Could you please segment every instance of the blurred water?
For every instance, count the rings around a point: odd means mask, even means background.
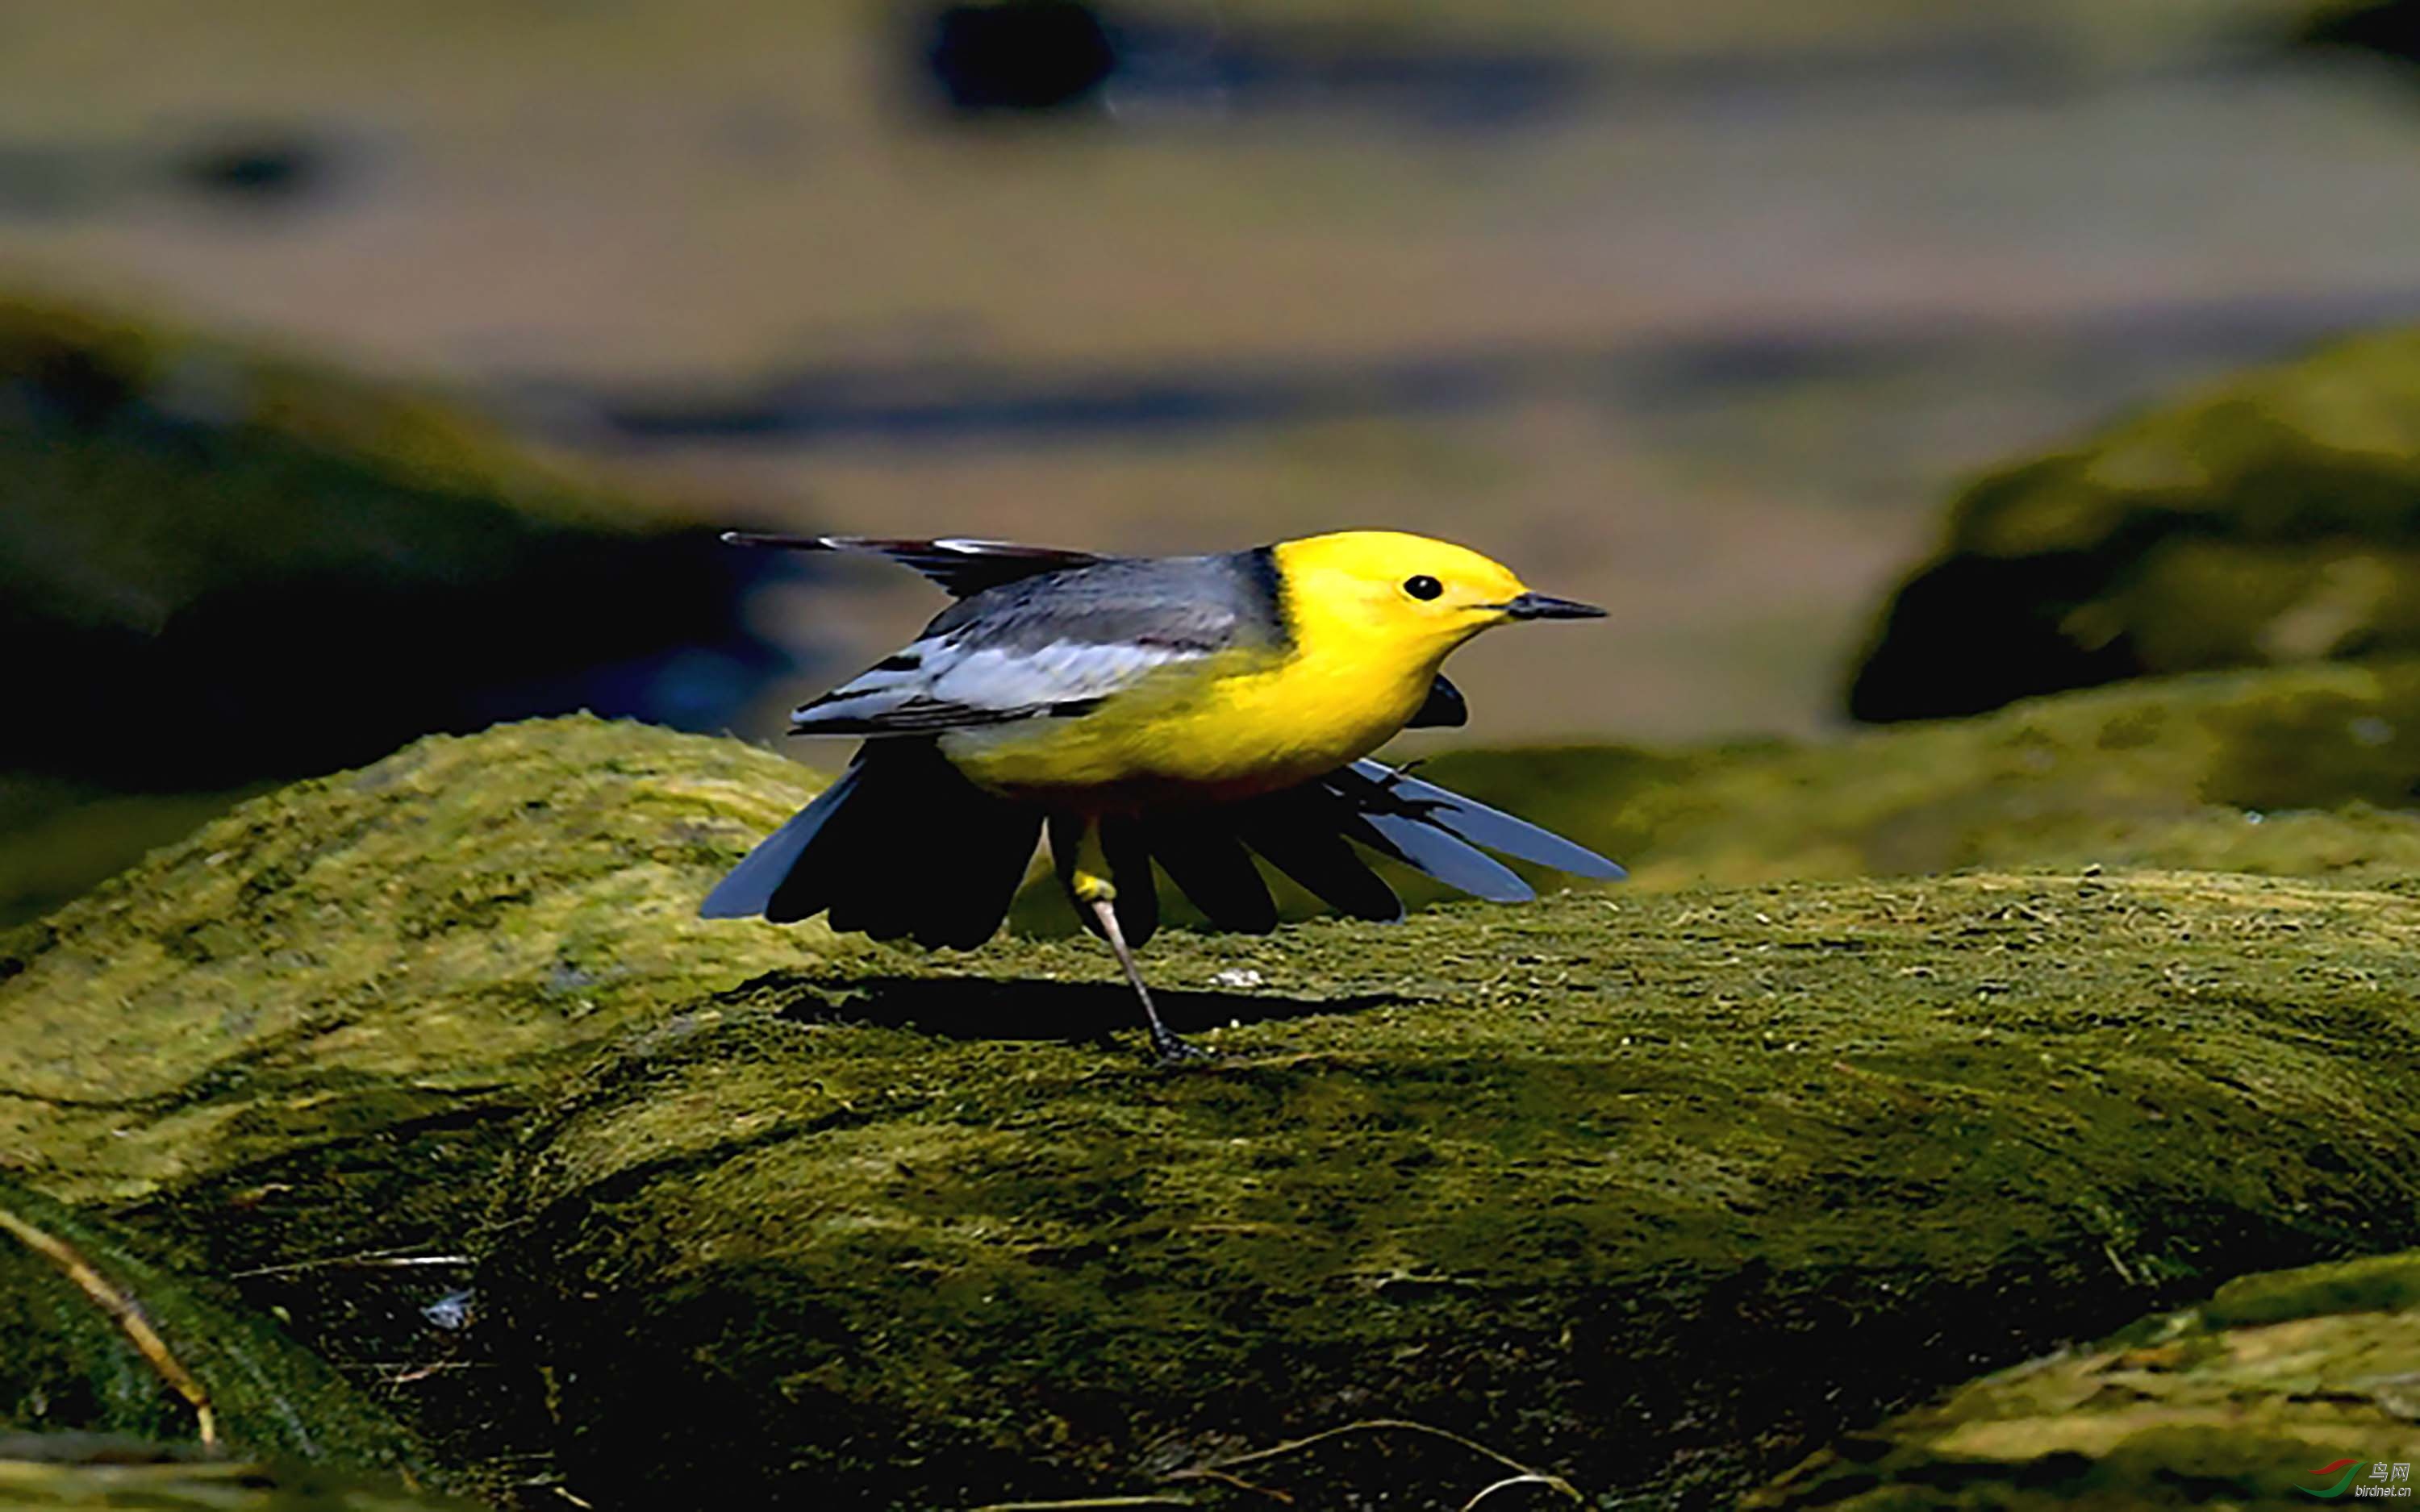
[[[1730,330],[1597,347],[1494,347],[1385,353],[1354,359],[1241,359],[1214,355],[1157,367],[1016,367],[995,362],[930,360],[825,364],[732,384],[714,376],[589,389],[562,380],[522,379],[519,403],[569,440],[591,445],[692,442],[918,449],[929,446],[1080,445],[1137,438],[1231,438],[1257,427],[1380,417],[1455,418],[1559,397],[1648,413],[1723,405],[1765,391],[1912,377],[1995,362],[2034,373],[2058,369],[2060,393],[2083,417],[2158,388],[2180,373],[2259,360],[2322,339],[2420,316],[2420,279],[2409,285],[2284,298],[2200,301],[2086,312],[2025,325],[1968,321]]]
[[[2420,311],[2420,110],[2406,81],[2380,68],[2290,61],[2252,44],[2278,13],[2252,0],[2140,11],[1986,4],[1936,14],[1869,4],[1389,11],[1176,3],[1119,12],[1121,58],[1078,109],[1044,121],[950,118],[912,100],[916,17],[728,0],[705,12],[658,0],[497,12],[434,24],[261,0],[236,16],[146,3],[141,24],[67,13],[0,55],[0,258],[32,281],[147,296],[353,361],[466,382],[535,436],[634,467],[708,521],[1018,536],[1130,551],[1226,545],[1341,525],[1386,523],[1472,539],[1618,618],[1548,654],[1473,647],[1474,736],[1815,730],[1838,716],[1841,667],[1885,590],[1934,539],[1941,502],[1962,475],[2235,365]],[[844,576],[750,610],[810,656],[877,656],[932,608],[920,584]],[[265,124],[296,144],[376,144],[374,175],[342,150],[281,208],[199,187],[187,168]],[[103,83],[71,66],[105,51],[117,64]]]

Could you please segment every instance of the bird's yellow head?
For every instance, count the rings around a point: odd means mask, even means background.
[[[1533,593],[1510,569],[1489,558],[1452,543],[1401,532],[1370,531],[1339,532],[1280,543],[1273,548],[1290,617],[1303,635],[1389,642],[1403,656],[1433,663],[1483,629],[1515,620],[1599,617],[1603,609]]]

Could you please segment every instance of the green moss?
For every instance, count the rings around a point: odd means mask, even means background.
[[[2315,1317],[2370,1312],[2420,1312],[2420,1254],[2384,1257],[2240,1278],[2226,1285],[2198,1312],[2201,1321],[2211,1328],[2240,1328]]]
[[[2287,776],[2297,740],[2327,780],[2374,793],[2397,747],[2350,733],[2332,754],[2312,734],[2400,709],[2391,670],[2331,669],[2114,690],[1823,750],[1764,747],[1669,757],[1548,752],[1438,764],[1449,780],[1495,772],[1518,808],[1581,828],[1624,824],[1651,885],[1724,870],[1748,887],[1567,893],[1526,909],[1449,909],[1391,928],[1316,922],[1259,941],[1170,933],[1148,960],[1172,1016],[1228,1053],[1199,1074],[1157,1074],[1133,1060],[1132,1003],[1091,942],[1019,940],[931,958],[802,929],[692,918],[711,881],[814,791],[809,773],[747,746],[584,718],[423,742],[378,764],[256,798],[0,948],[0,1159],[40,1191],[125,1222],[185,1270],[225,1276],[336,1361],[471,1364],[383,1395],[457,1464],[560,1456],[573,1489],[669,1495],[702,1467],[762,1494],[835,1483],[868,1504],[944,1504],[1133,1486],[1221,1450],[1391,1412],[1436,1422],[1601,1488],[1699,1506],[1911,1395],[2243,1272],[2420,1242],[2412,901],[2383,886],[2409,839],[2403,815],[2356,808],[2247,822],[2212,795]],[[2081,838],[2117,834],[2145,854],[2318,872],[2323,883],[2159,871],[1753,886],[1765,871],[1842,875],[1958,844],[2072,867]],[[469,1274],[349,1263],[387,1249],[481,1257],[482,1321],[461,1341],[434,1340],[418,1309]],[[1335,1472],[1357,1489],[1460,1487],[1471,1470],[1396,1449]]]
[[[0,948],[0,1148],[50,1191],[76,1200],[124,1203],[309,1151],[323,1163],[358,1145],[391,1160],[393,1140],[418,1128],[473,1131],[489,1103],[513,1105],[547,1074],[672,1005],[833,948],[827,932],[713,929],[693,919],[695,901],[731,861],[814,791],[810,773],[748,746],[575,717],[423,742],[361,771],[299,784],[241,806]],[[324,1179],[251,1210],[254,1227],[338,1203],[362,1213],[446,1207],[442,1193],[348,1193]]]
[[[148,850],[168,843],[254,794],[254,790],[203,793],[128,794],[54,779],[0,774],[0,927],[33,919],[78,896]]]
[[[366,769],[296,785],[244,804],[42,922],[0,938],[0,1164],[55,1197],[115,1211],[198,1273],[233,1276],[254,1308],[279,1311],[298,1336],[370,1378],[437,1360],[443,1368],[382,1393],[432,1438],[487,1440],[524,1402],[427,1326],[421,1308],[468,1279],[466,1267],[375,1268],[344,1263],[364,1254],[456,1255],[465,1250],[516,1121],[542,1103],[547,1084],[624,1033],[764,972],[852,950],[820,930],[718,929],[694,920],[695,901],[739,855],[814,791],[812,774],[756,748],[577,717],[423,742]]]
[[[2146,1320],[2113,1340],[1995,1374],[1818,1454],[1742,1504],[1759,1512],[1823,1507],[1839,1512],[1943,1512],[1983,1507],[2016,1512],[2221,1506],[2258,1509],[2304,1506],[2338,1477],[2317,1471],[2341,1459],[2391,1464],[2420,1459],[2420,1418],[2410,1392],[2412,1362],[2420,1354],[2420,1257],[2410,1254],[2241,1278],[2198,1309]]]
[[[1514,809],[1626,861],[1639,886],[1933,872],[1972,866],[2149,866],[2325,877],[2395,888],[2420,875],[2420,819],[2412,810],[2420,779],[2420,666],[2379,663],[2173,678],[2028,702],[1982,718],[1903,727],[1816,745],[1748,747],[1662,758],[1605,747],[1445,755],[1422,768],[1442,783]]]
[[[0,1208],[71,1249],[135,1304],[208,1396],[223,1441],[237,1453],[276,1453],[363,1468],[408,1468],[416,1458],[403,1430],[317,1358],[234,1304],[220,1290],[166,1269],[143,1245],[89,1215],[71,1212],[1,1177]],[[51,1260],[4,1232],[0,1237],[0,1430],[132,1434],[192,1443],[198,1431],[194,1411],[134,1349],[115,1320]]]
[[[1946,545],[1897,594],[1851,689],[1851,711],[1861,718],[1890,720],[1978,712],[2024,696],[2133,676],[2242,665],[2412,654],[2420,640],[2420,331],[2363,337],[2241,377],[2121,422],[2065,451],[2011,466],[1973,485],[1952,506]]]
[[[1975,1359],[2014,1358],[2061,1337],[2099,1333],[2201,1276],[2409,1242],[2420,1231],[2420,1037],[2403,1006],[2417,905],[2382,894],[2227,877],[2146,873],[2118,880],[2002,876],[1554,901],[1523,910],[1447,910],[1388,929],[1310,924],[1269,941],[1176,939],[1156,964],[1181,1019],[1245,1022],[1211,1036],[1226,1059],[1181,1076],[1027,1034],[1125,1017],[1096,955],[1073,942],[999,949],[965,987],[799,973],[762,981],[603,1062],[534,1132],[499,1204],[487,1287],[507,1340],[551,1380],[570,1486],[666,1489],[710,1462],[752,1498],[821,1488],[850,1504],[920,1506],[1148,1487],[1154,1469],[1365,1416],[1404,1416],[1453,1428],[1583,1481],[1688,1504]],[[1262,975],[1258,996],[1198,991],[1233,968]]]

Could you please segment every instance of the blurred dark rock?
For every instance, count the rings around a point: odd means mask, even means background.
[[[1951,506],[1947,547],[1897,591],[1851,683],[1848,710],[1860,720],[1884,721],[1969,715],[2027,696],[2143,675],[2244,665],[2375,656],[2420,652],[2420,332],[2402,332],[2344,343],[2121,422],[2073,448],[2007,468],[1975,484]]]
[[[2409,64],[2420,64],[2420,0],[2320,0],[2308,6],[2294,28],[2294,39],[2304,45],[2370,53]]]
[[[1094,99],[1117,64],[1117,49],[1102,13],[1078,0],[1005,0],[1001,3],[951,5],[934,13],[928,21],[923,57],[931,78],[952,109],[969,114],[1003,111],[1039,112],[1063,109]]]
[[[1213,119],[1244,111],[1369,110],[1419,127],[1485,131],[1538,119],[1578,100],[1594,76],[1590,62],[1568,54],[1507,49],[1443,39],[1407,39],[1346,28],[1284,31],[1202,23],[1064,0],[1008,0],[996,4],[955,4],[930,13],[916,32],[919,68],[945,106],[961,116],[1090,110],[1111,103],[1122,119],[1150,113]]]
[[[294,131],[256,131],[223,134],[184,150],[171,164],[173,178],[189,189],[213,196],[264,206],[294,202],[329,187],[335,177],[339,157],[331,145]]]
[[[0,678],[0,822],[17,809],[5,790],[25,780],[76,788],[86,802],[119,794],[215,793],[367,760],[418,734],[583,707],[697,729],[725,728],[789,658],[743,621],[750,586],[796,565],[717,547],[712,532],[533,455],[444,399],[85,309],[0,301],[0,642],[13,649]],[[91,837],[100,870],[131,858],[114,836]],[[15,887],[0,842],[0,900],[42,896]]]

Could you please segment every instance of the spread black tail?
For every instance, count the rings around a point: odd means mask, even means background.
[[[701,908],[701,918],[754,918],[787,923],[829,911],[830,927],[886,939],[908,937],[926,947],[973,948],[996,933],[1035,852],[1044,817],[1040,810],[984,793],[964,779],[927,740],[890,739],[866,743],[839,779],[767,840],[714,888]]]
[[[1625,874],[1616,863],[1521,819],[1364,760],[1312,782],[1259,799],[1211,809],[1156,813],[1125,823],[1134,832],[1125,846],[1105,844],[1119,887],[1121,920],[1131,940],[1136,933],[1122,908],[1129,890],[1149,883],[1148,871],[1118,856],[1147,852],[1214,926],[1225,930],[1264,933],[1276,926],[1276,908],[1247,847],[1331,906],[1356,918],[1388,921],[1402,916],[1400,900],[1347,841],[1355,842],[1472,896],[1495,902],[1528,902],[1535,893],[1521,877],[1486,853],[1491,850],[1583,876],[1613,881]]]
[[[1534,891],[1489,850],[1590,878],[1612,880],[1625,874],[1616,863],[1523,820],[1366,760],[1294,789],[1241,803],[1104,818],[1100,840],[1114,879],[1121,933],[1138,948],[1157,926],[1155,861],[1216,929],[1265,933],[1277,924],[1277,910],[1252,851],[1341,912],[1373,920],[1401,918],[1401,901],[1353,848],[1357,843],[1470,895],[1496,902],[1528,902]],[[706,918],[762,917],[784,923],[829,911],[831,928],[933,946],[974,947],[996,933],[1032,858],[1045,817],[1043,810],[983,793],[957,772],[928,740],[887,739],[865,744],[841,779],[761,844],[712,891],[700,911]],[[1081,837],[1080,821],[1058,825],[1067,844]]]

